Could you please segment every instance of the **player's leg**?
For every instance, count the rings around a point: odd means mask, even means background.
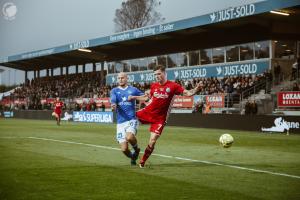
[[[142,158],[139,163],[140,167],[144,167],[146,161],[152,153],[154,149],[155,144],[161,133],[164,127],[165,123],[159,123],[159,124],[151,122],[153,121],[152,116],[150,117],[148,113],[145,113],[143,109],[136,113],[137,117],[142,124],[151,124],[150,127],[150,139],[148,144],[146,148],[145,149],[144,154]]]
[[[132,158],[132,154],[129,149],[128,147],[128,143],[129,142],[125,141],[121,143],[120,144],[121,150],[126,157],[131,158]]]
[[[136,136],[134,135],[136,134],[131,133],[127,133],[126,136],[126,140],[130,143],[132,147],[135,151],[139,150]]]
[[[148,145],[145,150],[144,153],[144,154],[141,160],[140,161],[140,167],[144,167],[145,163],[148,159],[152,153],[154,149],[155,145],[157,141],[160,136],[159,134],[152,132],[151,133]]]
[[[55,118],[55,120],[57,120],[56,115],[55,111],[54,113],[53,111],[51,115],[53,115],[51,116]]]
[[[135,134],[131,133],[127,133],[126,135],[126,139],[128,143],[130,143],[132,147],[134,150],[134,152],[132,158],[132,164],[134,164],[136,160],[137,159],[140,152],[140,148],[138,146],[137,140]]]
[[[58,113],[57,116],[57,125],[60,125],[61,117],[61,113]]]
[[[135,151],[139,150],[137,143],[137,141],[136,137],[137,131],[139,124],[137,120],[134,119],[129,121],[125,130],[126,130],[126,139],[132,146]]]
[[[57,112],[53,112],[53,114],[52,114],[55,118],[57,124],[58,126],[58,117],[59,117]]]
[[[134,150],[132,157],[131,164],[134,165],[136,164],[136,160],[138,157],[140,150],[140,148],[138,146],[137,139],[136,137],[138,125],[138,121],[134,119],[135,120],[130,120],[127,125],[125,129],[126,131],[126,141],[131,144],[131,145]]]
[[[128,147],[128,141],[126,139],[126,132],[127,122],[123,122],[125,123],[117,124],[117,131],[116,138],[118,142],[120,145],[121,150],[123,154],[127,157],[131,159],[132,158],[132,154]]]

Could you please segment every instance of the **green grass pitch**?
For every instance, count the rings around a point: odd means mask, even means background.
[[[250,132],[227,130],[187,128],[167,126],[157,144],[156,148],[145,169],[130,166],[130,161],[122,155],[115,140],[115,125],[65,122],[59,127],[52,121],[9,119],[1,118],[0,123],[0,200],[23,199],[33,200],[38,199],[46,200],[67,199],[92,200],[101,199],[130,200],[140,200],[144,199],[155,200],[162,199],[166,200],[189,199],[228,199],[232,200],[255,199],[300,199],[300,135],[264,134],[257,132]],[[230,133],[236,140],[230,149],[223,149],[218,143],[218,137],[224,133]],[[140,126],[138,136],[139,146],[144,149],[149,139],[148,126]]]

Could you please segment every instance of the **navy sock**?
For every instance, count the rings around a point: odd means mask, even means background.
[[[132,145],[132,148],[136,151],[138,148],[138,144],[137,143],[134,145]]]

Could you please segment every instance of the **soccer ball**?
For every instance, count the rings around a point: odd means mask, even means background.
[[[234,138],[229,134],[222,134],[219,139],[220,144],[225,148],[229,148],[233,143],[234,142]]]

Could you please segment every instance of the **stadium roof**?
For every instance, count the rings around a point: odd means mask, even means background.
[[[150,26],[123,32],[112,35],[99,38],[81,41],[52,48],[15,55],[0,59],[0,65],[21,70],[37,70],[90,63],[115,61],[143,57],[152,56],[195,49],[205,48],[229,45],[254,41],[270,39],[300,39],[300,0],[294,0],[284,1],[278,0],[271,0],[234,7],[196,17],[163,24]],[[271,10],[280,11],[291,15],[286,16],[270,13]],[[90,49],[92,52],[79,51],[78,49]]]

